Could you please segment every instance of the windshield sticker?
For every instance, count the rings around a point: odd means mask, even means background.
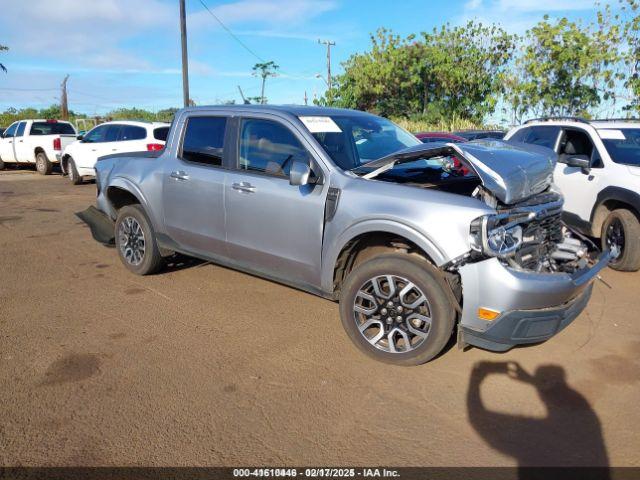
[[[598,130],[599,135],[601,139],[614,140],[626,140],[626,138],[622,130],[606,129],[600,129],[602,130]]]
[[[332,118],[324,116],[301,116],[300,119],[311,133],[341,133],[342,131]]]

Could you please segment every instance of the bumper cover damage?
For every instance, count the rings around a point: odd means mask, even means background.
[[[459,269],[462,284],[464,303],[460,323],[459,346],[472,345],[495,351],[505,351],[518,344],[536,343],[549,339],[568,325],[584,310],[591,295],[593,282],[601,270],[607,266],[611,258],[611,252],[602,252],[591,266],[570,274],[566,273],[539,273],[514,269],[504,266],[495,258],[465,265]],[[477,311],[481,308],[489,308],[501,313],[495,320],[488,321],[478,318]]]

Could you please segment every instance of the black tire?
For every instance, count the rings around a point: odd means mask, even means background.
[[[0,171],[4,170],[5,169],[5,165],[4,161],[0,158]]]
[[[66,170],[70,180],[73,185],[79,185],[83,183],[83,178],[79,175],[74,161],[72,157],[68,157]]]
[[[48,175],[52,173],[53,164],[49,160],[44,152],[39,152],[36,156],[36,169],[38,173],[44,175]]]
[[[115,226],[115,242],[118,253],[123,264],[132,272],[138,275],[148,275],[158,272],[162,267],[164,262],[159,250],[151,224],[141,206],[137,204],[123,207],[119,210]],[[129,230],[129,238],[126,234],[127,230],[127,226],[132,227],[134,221],[139,226],[143,235],[143,251],[138,262],[136,256],[130,252],[134,251],[140,242],[132,237],[130,227]],[[128,249],[128,246],[133,247]]]
[[[621,243],[621,253],[619,257],[611,261],[609,265],[612,269],[623,271],[636,271],[640,269],[640,223],[634,213],[629,210],[623,209],[612,210],[603,224],[601,234],[601,243],[603,250],[610,248],[611,243]],[[622,232],[622,240],[617,240],[615,233],[616,229]]]
[[[451,337],[456,319],[455,310],[446,291],[447,286],[439,271],[426,260],[417,256],[400,253],[391,253],[377,256],[358,265],[349,273],[342,286],[340,298],[340,313],[343,326],[349,337],[360,350],[370,357],[379,361],[402,366],[412,366],[424,363],[432,359],[441,352]],[[364,314],[355,312],[354,307],[360,291],[375,278],[379,278],[391,275],[395,279],[411,281],[427,299],[427,304],[423,304],[420,309],[428,307],[428,316],[432,319],[425,338],[415,337],[408,342],[418,339],[421,343],[415,343],[415,347],[401,351],[402,345],[396,348],[395,341],[388,340],[387,329],[404,329],[406,335],[411,313],[406,308],[400,312],[396,311],[402,300],[392,296],[387,303],[377,304],[376,313],[368,317]],[[374,326],[374,338],[383,335],[374,345],[361,332],[359,326],[367,323],[367,319],[381,323]],[[398,313],[395,324],[388,321]],[[391,288],[386,286],[386,293],[390,293]],[[397,291],[403,289],[395,283]],[[389,305],[396,301],[394,308]],[[394,344],[393,350],[388,344]],[[375,298],[379,302],[383,298]],[[392,315],[385,320],[387,314]]]

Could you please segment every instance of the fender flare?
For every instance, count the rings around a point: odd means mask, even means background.
[[[115,177],[111,179],[106,187],[106,191],[105,193],[108,201],[108,192],[110,188],[119,188],[133,195],[138,201],[144,210],[151,222],[154,229],[157,231],[158,222],[154,217],[153,211],[149,206],[149,204],[142,192],[132,181],[124,177]],[[117,215],[116,211],[109,200],[109,206],[111,210],[110,215],[114,220]]]
[[[424,251],[438,267],[449,260],[442,250],[437,247],[433,241],[412,227],[395,220],[381,219],[369,219],[357,223],[351,226],[340,234],[336,241],[328,245],[322,261],[322,278],[321,280],[322,290],[329,293],[333,293],[333,281],[334,269],[339,256],[345,246],[353,239],[363,234],[370,233],[385,233],[394,234],[404,238],[414,243]]]

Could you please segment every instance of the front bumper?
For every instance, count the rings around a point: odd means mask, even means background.
[[[464,302],[460,324],[460,342],[495,351],[505,351],[518,344],[536,343],[549,339],[572,322],[585,309],[590,297],[594,280],[600,271],[608,265],[611,257],[609,252],[603,252],[592,267],[578,271],[573,274],[561,273],[539,273],[515,270],[504,266],[495,258],[466,265],[460,268]],[[478,308],[488,308],[502,313],[495,320],[489,321],[478,318]]]

